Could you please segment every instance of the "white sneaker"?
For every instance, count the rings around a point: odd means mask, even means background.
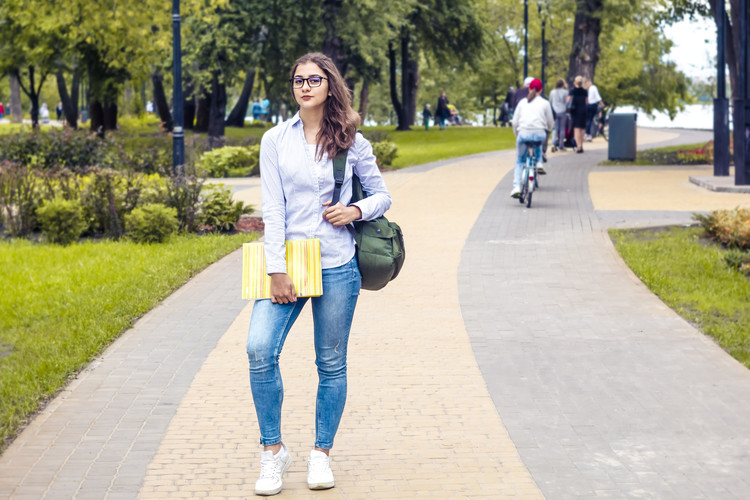
[[[511,192],[510,196],[513,198],[519,198],[521,192],[520,187],[514,187]]]
[[[261,451],[261,469],[259,479],[256,481],[255,490],[256,495],[262,495],[266,496],[278,494],[282,488],[282,476],[287,471],[291,464],[292,460],[291,455],[283,444],[281,449],[275,456],[272,451]]]
[[[312,450],[308,462],[308,475],[307,480],[309,489],[316,490],[328,489],[334,487],[334,478],[330,466],[330,458],[323,452],[316,450]]]

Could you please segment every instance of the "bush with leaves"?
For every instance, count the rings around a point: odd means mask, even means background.
[[[203,200],[201,205],[200,218],[202,225],[214,231],[229,231],[234,230],[241,215],[246,214],[250,214],[253,210],[252,206],[246,205],[241,201],[233,201],[230,189],[223,185],[208,185],[204,191]]]
[[[707,215],[699,214],[693,214],[694,219],[698,221],[711,239],[719,242],[727,248],[734,248],[742,250],[750,250],[750,209],[735,208],[734,210],[717,210],[712,212]]]
[[[249,147],[229,146],[215,149],[207,152],[202,155],[199,164],[200,168],[210,177],[220,178],[225,177],[243,177],[257,174],[259,171],[259,165],[260,145],[254,145]]]
[[[37,228],[36,211],[41,204],[43,200],[40,194],[40,173],[18,163],[6,161],[0,161],[0,208],[4,213],[10,234],[15,237],[22,237],[27,236]]]
[[[729,249],[724,256],[725,261],[729,267],[736,269],[747,274],[750,274],[750,251],[745,251],[737,249]]]
[[[67,200],[60,198],[56,198],[46,202],[37,210],[37,215],[42,232],[48,242],[63,245],[68,245],[78,240],[88,225],[84,219],[82,209],[78,200]]]
[[[171,235],[178,231],[177,211],[173,208],[160,204],[148,204],[137,208],[125,216],[125,231],[127,236],[139,243],[162,243]]]
[[[397,155],[397,147],[394,142],[386,141],[373,143],[373,152],[376,157],[376,162],[379,168],[391,166]]]

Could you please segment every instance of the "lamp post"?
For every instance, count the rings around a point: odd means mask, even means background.
[[[729,176],[729,105],[726,97],[725,60],[725,45],[726,41],[725,34],[725,9],[724,0],[718,0],[716,10],[717,40],[717,97],[714,101],[714,176]]]
[[[181,68],[181,50],[180,23],[179,0],[173,0],[173,103],[174,112],[173,131],[173,170],[175,176],[183,172],[184,158],[183,99],[182,93]]]
[[[547,56],[545,35],[546,29],[546,19],[542,15],[542,8],[541,4],[538,4],[538,10],[539,16],[541,20],[541,41],[542,49],[541,72],[541,77],[542,87],[544,90],[546,81],[545,76],[545,69],[547,62]]]
[[[740,0],[738,29],[740,42],[738,53],[739,71],[737,82],[737,94],[734,100],[734,153],[735,175],[735,185],[750,185],[750,175],[748,171],[748,153],[747,149],[748,143],[746,132],[750,115],[747,110],[748,96],[747,88],[748,84],[748,67],[747,63],[748,47],[748,35],[747,31],[748,25],[748,0]]]
[[[524,0],[524,81],[528,76],[528,0]]]

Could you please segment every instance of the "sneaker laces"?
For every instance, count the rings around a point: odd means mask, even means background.
[[[309,460],[309,471],[313,473],[321,473],[326,472],[330,469],[330,465],[329,461],[327,457],[311,457]]]
[[[281,472],[280,461],[271,457],[270,459],[261,459],[261,466],[260,477],[261,479],[265,478],[276,479],[281,476]]]

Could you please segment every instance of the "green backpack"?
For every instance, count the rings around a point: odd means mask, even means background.
[[[402,231],[398,224],[390,222],[386,217],[382,216],[372,221],[357,221],[353,223],[354,236],[359,267],[362,279],[362,288],[369,290],[378,290],[384,287],[399,274],[405,259],[405,251]],[[344,149],[337,154],[334,160],[334,176],[335,186],[332,202],[334,206],[339,200],[341,187],[343,183],[348,149]],[[353,174],[351,203],[364,199],[368,195],[363,190],[360,180],[357,176]]]

